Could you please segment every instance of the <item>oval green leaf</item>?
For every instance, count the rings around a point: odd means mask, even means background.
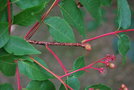
[[[80,1],[89,12],[94,19],[98,21],[100,21],[102,18],[102,12],[100,7],[101,5],[101,1],[99,0],[80,0]]]
[[[52,78],[54,78],[50,73],[43,69],[39,66],[33,62],[25,61],[19,61],[18,64],[20,72],[21,73],[27,76],[28,77],[33,80],[41,80],[39,81],[43,80],[46,80]]]
[[[130,41],[128,36],[124,34],[121,34],[118,41],[118,50],[121,55],[122,55],[123,59],[123,63],[125,63],[126,59],[126,55],[130,47]]]
[[[66,81],[67,84],[72,88],[74,89],[72,90],[79,90],[80,88],[80,83],[77,77],[73,76],[69,77],[68,77]],[[62,83],[59,90],[66,90],[64,86],[63,85]]]
[[[84,22],[82,14],[79,8],[77,8],[77,6],[74,0],[64,0],[64,2],[63,0],[60,6],[60,7],[62,14],[67,22],[72,25],[76,28],[77,28],[78,32],[82,35],[85,36],[85,33]]]
[[[55,41],[56,40],[58,42],[75,42],[75,39],[74,34],[72,29],[69,25],[65,20],[60,18],[61,17],[49,17],[51,18],[47,18],[45,21],[45,22],[49,27],[49,31]]]
[[[4,48],[8,53],[16,55],[23,55],[36,54],[40,54],[41,52],[37,50],[30,44],[23,39],[19,37],[15,36],[11,36],[8,42],[4,47]]]
[[[39,16],[40,18],[40,13],[41,15],[43,8],[44,10],[45,5],[43,4],[40,5],[26,9],[14,16],[14,22],[12,23],[24,26],[27,26],[32,24],[36,22],[37,21],[38,21]]]
[[[122,27],[124,29],[130,28],[129,27],[131,24],[131,11],[129,7],[129,5],[127,1],[128,0],[117,0],[118,6],[118,21],[119,27]]]
[[[30,82],[27,86],[26,88],[29,90],[56,90],[55,86],[54,85],[51,81],[47,80],[41,81],[34,80],[30,81]]]

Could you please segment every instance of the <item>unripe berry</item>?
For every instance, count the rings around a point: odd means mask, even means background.
[[[92,49],[90,44],[86,43],[87,44],[84,44],[86,50],[91,51],[91,49]]]
[[[108,67],[112,69],[116,68],[115,67],[115,64],[113,63],[109,63]]]

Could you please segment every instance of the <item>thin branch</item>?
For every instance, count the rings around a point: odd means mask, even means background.
[[[116,35],[114,34],[125,32],[134,31],[134,29],[130,29],[126,30],[116,31],[104,34],[88,39],[82,41],[84,42],[81,43],[86,43],[90,41],[94,40],[107,36],[112,35]]]
[[[92,67],[94,65],[98,63],[101,63],[101,61],[105,61],[106,62],[105,65],[106,65],[110,62],[115,60],[117,58],[113,55],[106,55],[105,57],[98,60],[86,66],[81,68],[68,73],[61,76],[59,77],[62,78],[68,76],[74,73],[79,71],[83,71],[90,68],[97,70],[97,69]],[[102,69],[100,69],[100,70],[101,70]],[[98,70],[99,70],[99,69],[98,69]]]
[[[41,23],[37,22],[36,21],[36,25],[35,23],[34,26],[28,31],[24,37],[26,40],[30,39],[33,35],[38,29],[40,27]],[[46,11],[41,18],[41,22],[45,21],[44,20],[48,15],[53,8],[57,5],[60,0],[55,0],[48,10],[47,9],[47,13]]]
[[[18,66],[16,69],[16,76],[17,80],[18,90],[22,90],[21,84],[20,81],[20,76]]]
[[[8,17],[8,29],[10,34],[11,32],[11,25],[12,21],[11,16],[11,11],[10,2],[11,4],[10,0],[7,1],[7,5]]]
[[[46,45],[46,49],[53,55],[60,65],[63,70],[64,70],[65,74],[69,72],[68,71],[62,62],[56,54],[57,53],[53,53],[55,52],[47,46],[49,45]]]
[[[28,40],[26,41],[32,44],[45,45],[59,46],[70,46],[83,47],[84,49],[85,45],[86,44],[78,43],[64,43],[56,42],[52,42],[38,41],[32,40]]]
[[[52,71],[45,67],[33,58],[31,57],[30,57],[34,62],[47,71],[59,80],[64,86],[66,90],[68,90],[69,87],[71,90],[74,90],[64,82],[61,78],[59,78],[61,77],[56,74],[52,72]]]
[[[86,66],[76,70],[68,73],[61,76],[59,77],[62,78],[68,76],[74,73],[79,71],[83,71],[90,68],[91,67],[95,64],[102,60],[106,59],[105,58],[101,58],[101,59],[90,64]]]

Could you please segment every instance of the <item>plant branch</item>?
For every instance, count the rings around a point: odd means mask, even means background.
[[[74,90],[64,82],[61,78],[59,78],[61,77],[56,74],[52,72],[52,71],[45,67],[37,61],[32,57],[30,57],[34,62],[47,71],[60,81],[64,86],[66,90],[68,90],[69,87],[71,90]]]
[[[16,69],[16,76],[17,80],[18,90],[22,90],[21,84],[20,81],[20,76],[18,66]]]
[[[48,45],[46,45],[46,49],[53,55],[60,65],[63,70],[64,70],[65,74],[69,72],[68,71],[62,62],[59,58],[54,52],[53,50],[48,47]]]
[[[62,78],[68,76],[74,73],[79,71],[83,71],[90,68],[92,69],[99,70],[101,73],[102,71],[101,70],[103,69],[99,69],[92,67],[92,66],[98,63],[101,63],[101,61],[105,61],[106,62],[105,66],[106,65],[111,61],[114,61],[115,60],[115,56],[113,55],[108,55],[106,56],[105,57],[98,60],[86,66],[76,70],[68,73],[61,76],[59,77]]]
[[[88,39],[82,41],[84,42],[81,43],[86,43],[93,40],[99,39],[99,38],[111,35],[116,35],[114,34],[125,32],[134,31],[134,29],[130,29],[126,30],[116,31],[104,34]]]
[[[11,25],[12,21],[11,16],[11,11],[10,2],[11,4],[10,0],[7,1],[7,5],[8,17],[8,29],[10,34],[11,32]]]
[[[28,40],[26,41],[32,44],[42,45],[46,45],[59,46],[70,46],[83,47],[84,49],[85,45],[86,44],[78,43],[64,43],[56,42],[52,42],[38,41],[32,40]]]
[[[35,23],[34,26],[28,31],[24,37],[26,40],[30,39],[33,35],[38,29],[40,27],[41,23],[37,22],[36,21],[36,25]],[[41,18],[41,22],[45,21],[44,20],[48,15],[53,8],[57,5],[60,0],[55,0],[48,10],[45,12]]]

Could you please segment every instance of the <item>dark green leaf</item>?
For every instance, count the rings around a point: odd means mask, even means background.
[[[85,57],[81,56],[75,60],[73,66],[73,70],[76,70],[85,66],[84,58]],[[73,75],[77,77],[81,76],[84,72],[85,71],[80,71],[73,74]]]
[[[72,90],[79,90],[80,88],[80,83],[78,79],[74,76],[70,77],[68,77],[66,82],[67,82],[68,85],[72,88],[74,89]],[[63,85],[62,83],[61,86],[59,90],[66,90]]]
[[[0,57],[0,69],[3,74],[7,76],[14,76],[16,71],[16,63],[14,62],[15,58],[14,56],[10,55],[8,56],[6,56]]]
[[[118,21],[119,27],[122,27],[124,29],[130,28],[129,27],[131,24],[131,11],[128,4],[127,0],[118,0],[117,4],[118,2]]]
[[[39,81],[43,80],[46,80],[52,78],[54,78],[50,73],[43,69],[39,66],[36,64],[32,62],[26,61],[19,61],[18,64],[20,72],[21,73],[25,75],[31,79],[34,80],[41,80]]]
[[[41,53],[37,50],[30,44],[23,39],[16,36],[11,36],[10,39],[6,45],[5,47],[4,45],[4,48],[8,53],[16,55],[22,55],[35,54],[39,54]]]
[[[134,41],[132,41],[130,45],[130,48],[127,54],[128,58],[134,62]]]
[[[0,50],[0,57],[7,56],[9,56],[9,52],[8,54],[2,47]]]
[[[21,8],[21,9],[25,9],[29,8],[40,5],[41,4],[46,4],[51,0],[10,0],[13,2],[17,4],[17,6]]]
[[[0,84],[0,90],[13,90],[13,86],[12,88],[11,84],[6,83],[4,84]]]
[[[6,8],[0,12],[0,22],[7,22],[8,20],[7,8]]]
[[[55,40],[59,42],[75,42],[75,39],[72,28],[71,28],[67,22],[63,19],[62,19],[59,17],[50,17],[52,18],[47,18],[45,21],[45,22],[49,27],[49,31],[53,38]]]
[[[4,10],[6,8],[7,4],[7,0],[0,0],[0,12]]]
[[[119,52],[123,57],[123,61],[125,64],[126,56],[126,55],[130,47],[130,41],[128,36],[124,34],[121,34],[119,38],[118,44],[118,48]]]
[[[56,90],[55,86],[54,85],[51,81],[47,80],[41,81],[32,80],[28,85],[26,88],[30,90]]]
[[[7,0],[0,0],[0,22],[6,22],[7,20]],[[0,27],[1,29],[1,25]]]
[[[8,25],[8,23],[0,23],[0,48],[1,48],[8,42],[9,38]]]
[[[98,89],[101,90],[113,90],[111,88],[105,85],[101,84],[95,84],[97,85],[92,85],[85,88],[85,90],[90,90],[90,88],[92,88],[96,90]]]
[[[12,23],[24,26],[27,26],[32,24],[37,21],[38,21],[38,18],[40,14],[41,14],[43,9],[44,9],[45,6],[46,5],[42,4],[40,5],[26,9],[14,16],[14,22]]]
[[[62,4],[61,2],[60,8],[64,17],[67,22],[77,28],[77,29],[81,35],[85,36],[85,32],[84,23],[81,11],[80,10],[79,8],[78,10],[76,3],[75,4],[74,0],[64,0],[63,2],[62,0]]]
[[[98,21],[100,21],[102,18],[102,12],[100,7],[101,5],[101,1],[99,0],[80,0],[80,1],[84,6],[90,13],[93,18],[94,18]]]
[[[101,0],[101,4],[105,6],[107,6],[111,5],[112,0]]]

